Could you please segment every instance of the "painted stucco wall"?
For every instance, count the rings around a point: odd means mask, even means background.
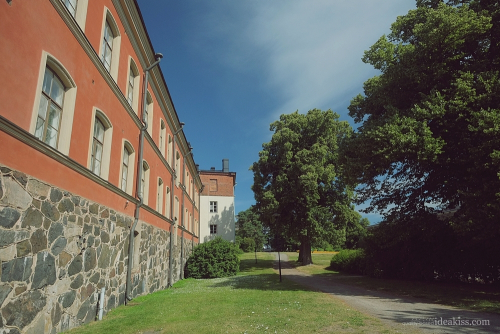
[[[200,238],[201,242],[205,242],[211,240],[217,236],[221,236],[223,239],[234,242],[235,240],[235,224],[234,217],[235,213],[234,200],[234,196],[201,196],[201,200],[200,211],[202,219],[200,226]],[[210,213],[210,201],[217,201],[218,213]],[[217,225],[217,235],[210,235],[210,227],[211,223]]]

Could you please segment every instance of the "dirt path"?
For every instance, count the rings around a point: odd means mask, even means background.
[[[354,286],[342,284],[329,277],[317,277],[304,273],[292,268],[287,262],[287,255],[282,253],[281,257],[282,273],[283,279],[289,279],[295,282],[332,295],[344,301],[360,311],[376,317],[388,324],[403,332],[419,330],[423,333],[500,333],[500,315],[470,311],[443,305],[429,303],[421,299],[397,296],[384,292],[370,290]],[[489,325],[473,325],[473,321],[489,321]],[[278,269],[277,261],[274,269]]]

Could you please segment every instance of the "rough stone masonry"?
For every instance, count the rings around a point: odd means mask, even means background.
[[[129,230],[133,219],[108,208],[47,184],[20,172],[0,165],[0,334],[35,333],[57,333],[96,319],[100,288],[105,287],[105,312],[125,303],[126,274],[128,261]],[[168,263],[170,234],[166,231],[142,222],[138,223],[134,259],[132,296],[149,293],[168,287]],[[175,246],[173,255],[174,280],[179,279],[182,266],[180,262],[180,246]],[[189,256],[193,245],[190,240],[184,240],[185,259]]]

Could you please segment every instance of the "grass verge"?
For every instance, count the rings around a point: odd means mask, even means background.
[[[360,286],[372,290],[385,291],[402,296],[408,296],[426,299],[431,302],[458,307],[471,310],[494,313],[500,314],[500,288],[493,286],[440,282],[431,282],[413,281],[389,279],[380,279],[363,276],[346,274],[329,269],[331,256],[320,254],[312,254],[314,264],[309,266],[301,266],[296,262],[298,259],[298,253],[286,253],[291,264],[301,271],[313,275],[322,275],[336,280],[340,283]]]
[[[108,313],[102,322],[94,322],[68,332],[74,334],[146,333],[150,334],[163,333],[334,333],[338,332],[367,333],[395,333],[395,330],[379,320],[352,309],[341,301],[326,294],[312,291],[285,279],[280,285],[277,273],[272,268],[274,258],[269,253],[258,253],[258,260],[255,264],[254,254],[243,254],[241,258],[240,272],[238,276],[228,278],[204,280],[186,279],[175,284],[172,288],[134,299],[128,306],[121,306]]]

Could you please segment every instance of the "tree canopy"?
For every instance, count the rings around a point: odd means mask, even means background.
[[[483,10],[492,1],[450,1],[448,5],[440,1],[419,1],[419,7],[398,18],[391,28],[392,34],[382,37],[364,54],[363,61],[382,71],[380,75],[365,81],[364,96],[359,95],[352,100],[349,109],[356,122],[362,122],[358,132],[346,150],[356,181],[364,185],[359,192],[361,201],[372,199],[372,208],[395,214],[415,214],[437,205],[445,210],[459,208],[459,215],[468,220],[498,210],[500,159],[500,87],[499,72],[500,68],[499,35],[492,30],[498,30],[499,9],[493,12]]]
[[[312,264],[311,251],[311,242],[319,239],[326,240],[337,238],[339,233],[345,234],[346,222],[353,210],[351,203],[353,192],[342,180],[342,167],[339,163],[339,145],[353,133],[348,123],[339,121],[339,115],[330,110],[326,111],[315,109],[306,114],[294,113],[281,115],[279,120],[270,125],[270,130],[274,133],[270,142],[263,144],[263,149],[259,154],[259,160],[253,164],[254,182],[252,187],[256,201],[256,208],[259,212],[262,221],[269,226],[272,234],[276,234],[300,244],[299,260],[304,264]]]
[[[392,24],[390,35],[381,37],[364,55],[362,60],[380,71],[380,75],[367,80],[364,85],[364,95],[359,95],[350,102],[349,113],[361,126],[344,149],[345,162],[349,165],[349,180],[362,185],[357,189],[359,203],[371,199],[371,206],[366,210],[383,212],[387,222],[429,221],[429,214],[440,217],[457,235],[458,243],[483,252],[483,259],[499,253],[498,239],[500,234],[500,8],[495,0],[419,0],[415,9],[400,17]]]

